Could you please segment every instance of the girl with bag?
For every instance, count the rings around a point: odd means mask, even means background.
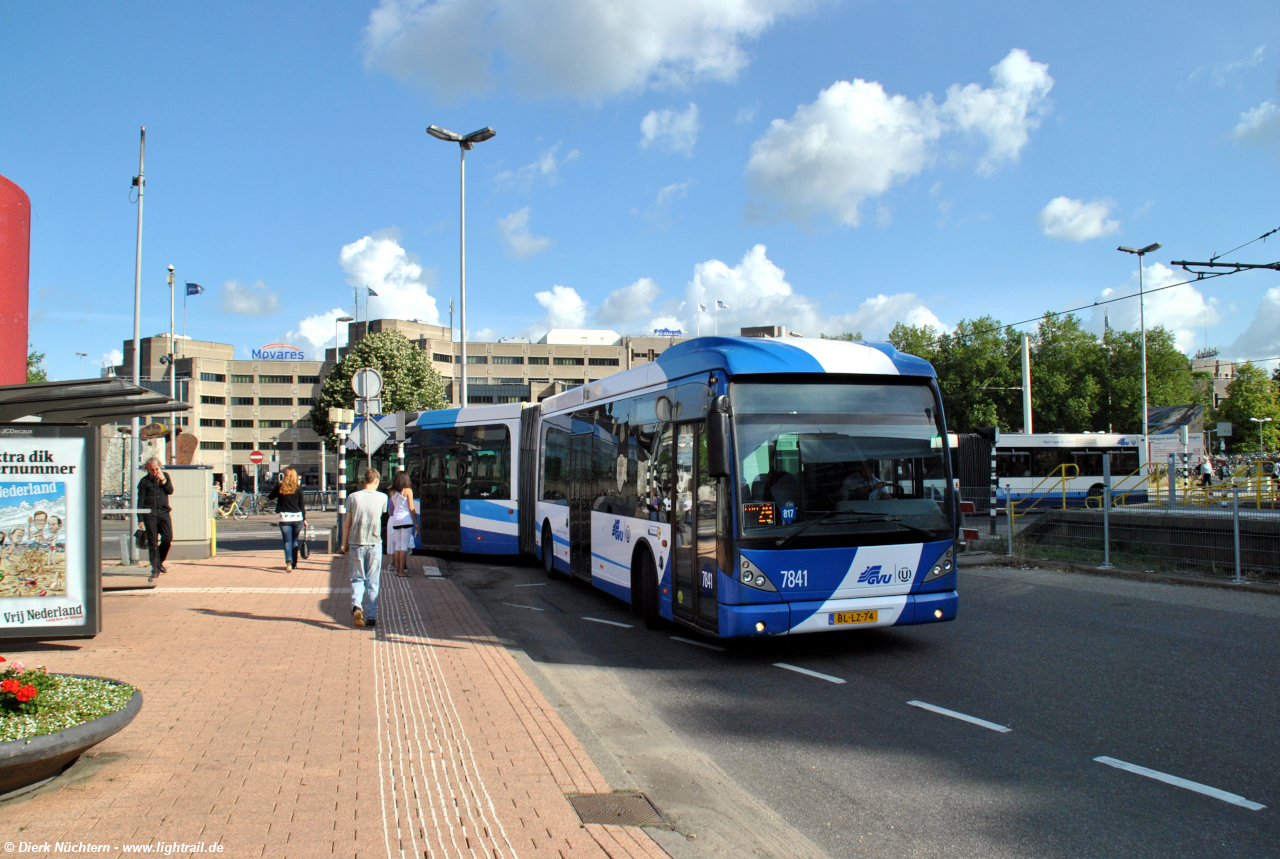
[[[281,480],[268,496],[267,500],[276,500],[276,510],[282,535],[286,572],[292,572],[297,564],[301,546],[306,516],[304,496],[299,486],[299,480],[296,470],[292,467],[286,467]]]
[[[388,552],[392,554],[397,576],[407,576],[405,570],[408,554],[415,546],[414,534],[419,526],[419,518],[413,504],[413,493],[409,477],[404,470],[396,472],[389,497],[390,511],[387,527],[388,537]]]

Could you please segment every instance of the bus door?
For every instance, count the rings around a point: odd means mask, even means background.
[[[672,603],[674,615],[711,631],[718,629],[717,558],[718,482],[706,474],[705,437],[701,423],[677,425],[674,442],[675,475],[671,521],[674,544],[672,553],[674,597]]]
[[[420,503],[420,520],[423,526],[422,543],[456,549],[460,546],[460,510],[459,495],[461,488],[460,469],[465,465],[457,447],[429,447],[425,455],[424,480]]]
[[[591,545],[591,512],[594,499],[595,487],[591,479],[591,453],[592,435],[588,433],[574,433],[570,438],[569,463],[569,517],[570,571],[572,576],[590,581],[592,574]]]

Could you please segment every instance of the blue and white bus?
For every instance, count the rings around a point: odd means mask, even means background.
[[[1101,508],[1104,491],[1103,456],[1110,457],[1113,504],[1141,504],[1147,501],[1148,487],[1147,459],[1140,434],[1084,433],[1047,433],[1039,434],[1001,433],[996,444],[997,506],[1003,508],[1010,499],[1018,511],[1029,509],[1045,510],[1063,506]]]
[[[762,636],[954,620],[958,603],[954,553],[957,501],[945,444],[948,438],[934,371],[927,362],[884,345],[819,340],[703,337],[672,346],[651,363],[565,392],[521,410],[518,462],[520,549],[538,556],[549,575],[572,575],[629,602],[650,627],[668,620],[719,637]]]

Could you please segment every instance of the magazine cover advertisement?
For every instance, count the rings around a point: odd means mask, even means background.
[[[89,428],[0,425],[0,637],[62,637],[96,633],[100,570],[89,567],[97,564],[99,554],[89,541],[98,539],[100,521],[88,513],[94,506],[97,481]]]

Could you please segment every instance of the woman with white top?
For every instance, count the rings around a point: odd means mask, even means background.
[[[390,494],[390,513],[387,524],[388,552],[392,554],[397,576],[406,576],[405,568],[408,554],[415,546],[414,536],[421,524],[413,503],[413,493],[409,477],[405,471],[399,470],[394,477]]]

